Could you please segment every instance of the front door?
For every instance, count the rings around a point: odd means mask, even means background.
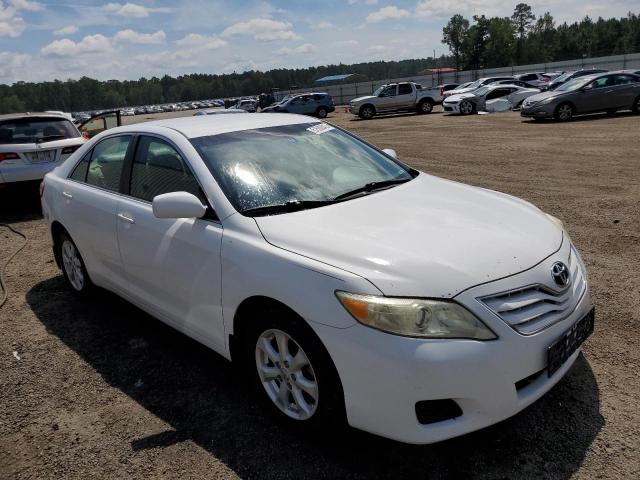
[[[379,95],[379,97],[375,104],[376,110],[379,112],[396,110],[397,84],[393,84],[386,87]]]
[[[189,218],[171,219],[161,219],[154,216],[152,209],[153,197],[168,192],[185,191],[198,196],[206,205],[206,199],[184,156],[168,141],[159,137],[143,135],[139,137],[132,163],[127,195],[122,197],[118,204],[117,230],[121,256],[130,284],[130,294],[158,317],[180,330],[219,351],[224,350],[224,334],[221,305],[221,278],[220,253],[223,231],[222,225],[214,220]]]

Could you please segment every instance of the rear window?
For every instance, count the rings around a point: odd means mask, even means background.
[[[0,121],[0,144],[41,143],[63,139],[80,137],[80,133],[70,121],[65,119],[29,117]]]

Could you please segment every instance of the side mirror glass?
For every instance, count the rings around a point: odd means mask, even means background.
[[[158,218],[200,218],[204,216],[206,212],[206,208],[196,196],[187,192],[182,191],[180,192],[173,192],[159,195],[153,198],[152,207],[154,216]]]
[[[397,154],[395,150],[394,149],[386,148],[382,150],[385,153],[395,159],[397,159]]]

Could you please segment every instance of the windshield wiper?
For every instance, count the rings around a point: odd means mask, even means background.
[[[337,201],[345,199],[361,194],[367,193],[386,188],[390,187],[394,185],[401,184],[411,180],[411,177],[406,179],[399,179],[371,182],[363,186],[336,196],[333,200]]]
[[[252,216],[261,216],[282,213],[294,212],[311,208],[315,208],[334,203],[337,203],[333,200],[293,200],[280,204],[270,205],[246,209],[241,212],[242,214]]]
[[[55,135],[49,135],[40,137],[36,139],[35,143],[42,143],[66,138],[66,136],[64,135],[57,134]]]

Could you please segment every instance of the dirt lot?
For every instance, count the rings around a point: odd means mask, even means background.
[[[467,436],[431,446],[406,446],[351,430],[330,439],[311,438],[282,428],[263,416],[245,394],[228,362],[112,295],[103,292],[90,301],[78,301],[67,290],[52,257],[35,190],[0,192],[0,219],[27,233],[30,242],[7,269],[11,297],[0,314],[0,478],[349,478],[640,478],[640,336],[637,330],[640,317],[640,117],[623,114],[582,119],[567,124],[523,122],[513,113],[458,118],[438,113],[426,116],[409,115],[360,121],[340,112],[329,118],[381,147],[395,148],[403,161],[429,173],[521,196],[563,220],[589,267],[592,293],[597,307],[597,325],[581,356],[566,378],[536,404],[501,424]],[[3,229],[0,233],[0,257],[5,259],[18,244],[19,238]]]

